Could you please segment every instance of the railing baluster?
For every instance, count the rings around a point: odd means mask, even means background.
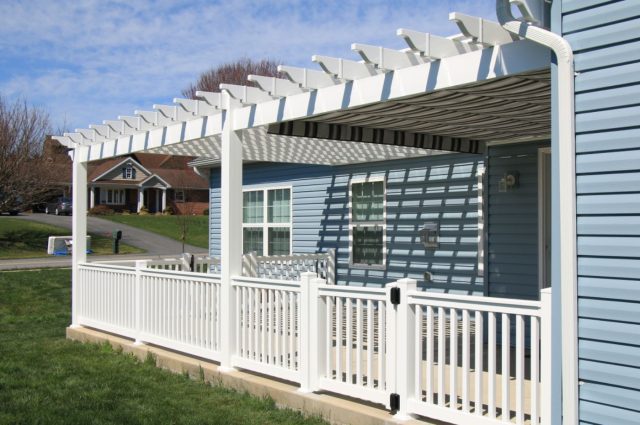
[[[374,319],[373,300],[367,300],[367,330],[366,334],[367,342],[367,387],[373,388],[373,362],[374,340]]]
[[[267,310],[267,289],[261,289],[261,305],[260,310],[261,316],[260,325],[259,330],[260,328],[261,341],[259,361],[264,362],[265,360],[267,347],[266,340],[266,332]]]
[[[415,349],[415,361],[416,363],[415,368],[414,395],[417,400],[422,401],[422,394],[421,385],[423,377],[422,358],[423,337],[422,334],[422,307],[416,304],[415,309],[414,341]]]
[[[341,382],[342,380],[341,355],[342,347],[342,297],[336,295],[336,379]]]
[[[474,361],[475,377],[475,396],[474,413],[479,416],[483,416],[483,399],[482,395],[483,391],[483,347],[484,343],[483,332],[483,313],[479,311],[475,311],[475,357]]]
[[[288,361],[289,353],[287,349],[287,342],[289,333],[288,312],[288,307],[290,303],[289,300],[289,292],[283,292],[283,333],[282,344],[283,366],[288,368]]]
[[[272,358],[273,350],[272,352],[273,330],[273,301],[274,291],[270,290],[267,290],[267,324],[265,328],[267,336],[267,354],[266,363],[270,365],[273,361]]]
[[[445,402],[445,366],[444,368],[445,360],[445,322],[446,320],[444,308],[440,307],[438,309],[438,406],[444,406]]]
[[[275,347],[275,364],[278,366],[282,366],[281,362],[280,351],[280,342],[283,337],[281,322],[281,300],[282,292],[278,290],[275,294],[275,324],[276,328],[275,333],[275,339],[274,343]]]
[[[496,379],[497,381],[496,371],[496,317],[494,312],[489,312],[488,335],[488,357],[488,414],[489,418],[496,418]]]
[[[378,326],[379,330],[378,343],[378,390],[386,390],[386,352],[387,348],[386,339],[386,302],[378,301]]]
[[[508,314],[501,314],[502,330],[502,344],[501,348],[502,360],[501,374],[502,380],[502,415],[501,417],[503,421],[510,421],[510,320]]]
[[[356,317],[356,380],[356,384],[361,386],[363,383],[362,365],[363,337],[363,315],[362,300],[358,298],[356,302],[356,310],[357,308]]]
[[[450,398],[449,407],[452,409],[457,409],[457,372],[458,350],[457,326],[458,322],[457,317],[457,309],[450,309],[450,351],[449,355],[450,377]]]
[[[333,328],[333,304],[332,297],[326,295],[324,298],[326,305],[326,315],[325,356],[325,377],[330,380],[332,376],[332,358],[331,354],[333,341],[332,342]]]
[[[469,412],[469,386],[470,366],[469,368],[470,360],[469,335],[469,311],[465,309],[462,312],[462,390],[462,410],[465,412]]]
[[[524,424],[524,345],[525,338],[524,333],[524,319],[519,313],[516,317],[516,396],[516,423],[520,425]]]
[[[434,361],[433,357],[434,351],[434,316],[433,307],[428,305],[426,308],[427,321],[426,338],[426,374],[427,372],[426,380],[426,399],[427,403],[432,404],[433,402],[434,388],[433,377]]]
[[[347,383],[353,383],[352,376],[352,358],[353,336],[353,306],[351,298],[345,298],[344,302],[346,306],[345,309],[346,310],[345,314],[346,318],[345,331],[346,336],[345,337],[346,342],[345,351],[346,349],[345,358],[345,371],[346,377],[345,379]]]
[[[539,336],[539,318],[531,316],[530,321],[530,325],[531,329],[530,334],[530,346],[531,344],[530,358],[530,424],[538,424],[538,414],[539,410],[538,406],[539,400],[538,393],[539,395],[539,360],[540,356],[539,343],[540,345]]]

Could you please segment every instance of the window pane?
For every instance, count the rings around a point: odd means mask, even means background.
[[[243,197],[243,223],[261,223],[264,221],[263,212],[263,191],[258,191],[244,192]]]
[[[290,189],[275,189],[268,191],[268,223],[290,223]]]
[[[351,185],[352,195],[352,220],[361,222],[366,221],[380,221],[384,220],[384,182],[380,181],[373,182],[355,183]]]
[[[353,226],[353,263],[356,264],[379,265],[383,264],[383,226]]]
[[[268,229],[268,249],[269,255],[290,255],[289,247],[290,249],[290,229],[282,227],[273,227]]]
[[[246,254],[250,252],[255,251],[259,255],[263,255],[263,230],[260,228],[243,228],[243,253]]]

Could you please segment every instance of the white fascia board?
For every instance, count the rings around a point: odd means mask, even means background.
[[[138,187],[142,188],[149,181],[155,178],[165,185],[166,189],[171,188],[171,185],[163,179],[157,174],[152,174],[144,180],[140,182],[137,186]]]
[[[148,150],[210,136],[221,134],[224,117],[225,113],[216,113],[216,114],[176,123],[127,136],[122,136],[114,140],[83,147],[79,151],[80,157],[83,162],[109,158]]]
[[[234,112],[233,129],[238,130],[291,120],[308,118],[312,116],[409,96],[501,77],[548,68],[550,64],[550,54],[548,49],[528,40],[521,40],[515,42],[491,47],[381,74],[323,88],[313,91],[289,96],[285,98],[261,103],[254,106],[241,108]]]

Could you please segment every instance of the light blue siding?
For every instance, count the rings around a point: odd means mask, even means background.
[[[562,32],[574,49],[576,70],[576,158],[578,258],[578,311],[580,402],[580,421],[586,424],[613,424],[640,423],[640,108],[640,7],[640,2],[634,0],[618,1],[562,0]]]
[[[274,185],[292,186],[293,232],[293,253],[322,252],[334,247],[337,251],[337,276],[339,284],[381,286],[403,277],[415,278],[424,286],[433,290],[469,294],[484,294],[483,278],[478,276],[477,257],[478,236],[477,172],[484,158],[478,155],[446,154],[431,157],[347,166],[330,167],[267,163],[244,166],[244,188]],[[349,231],[348,188],[350,178],[384,176],[386,181],[387,265],[385,270],[378,270],[349,267]],[[211,209],[211,255],[219,255],[220,224],[219,219],[219,172],[212,170]],[[420,244],[418,232],[426,221],[438,221],[440,228],[440,248],[429,252]],[[428,271],[432,276],[432,281],[424,283],[423,274]]]
[[[488,150],[487,173],[485,179],[488,196],[487,244],[488,262],[488,281],[487,295],[493,296],[528,299],[539,299],[538,266],[538,151],[540,147],[548,146],[548,142],[511,145],[500,145],[492,147]],[[505,174],[516,171],[519,176],[518,186],[514,189],[506,192],[499,192],[499,182]]]

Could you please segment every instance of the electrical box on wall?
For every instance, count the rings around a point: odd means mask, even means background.
[[[420,237],[420,241],[427,250],[434,250],[438,248],[439,244],[439,226],[437,222],[428,222],[423,224],[423,228],[419,231]]]
[[[518,187],[519,183],[519,173],[516,171],[507,171],[504,175],[499,182],[499,192],[506,192],[511,191]]]

